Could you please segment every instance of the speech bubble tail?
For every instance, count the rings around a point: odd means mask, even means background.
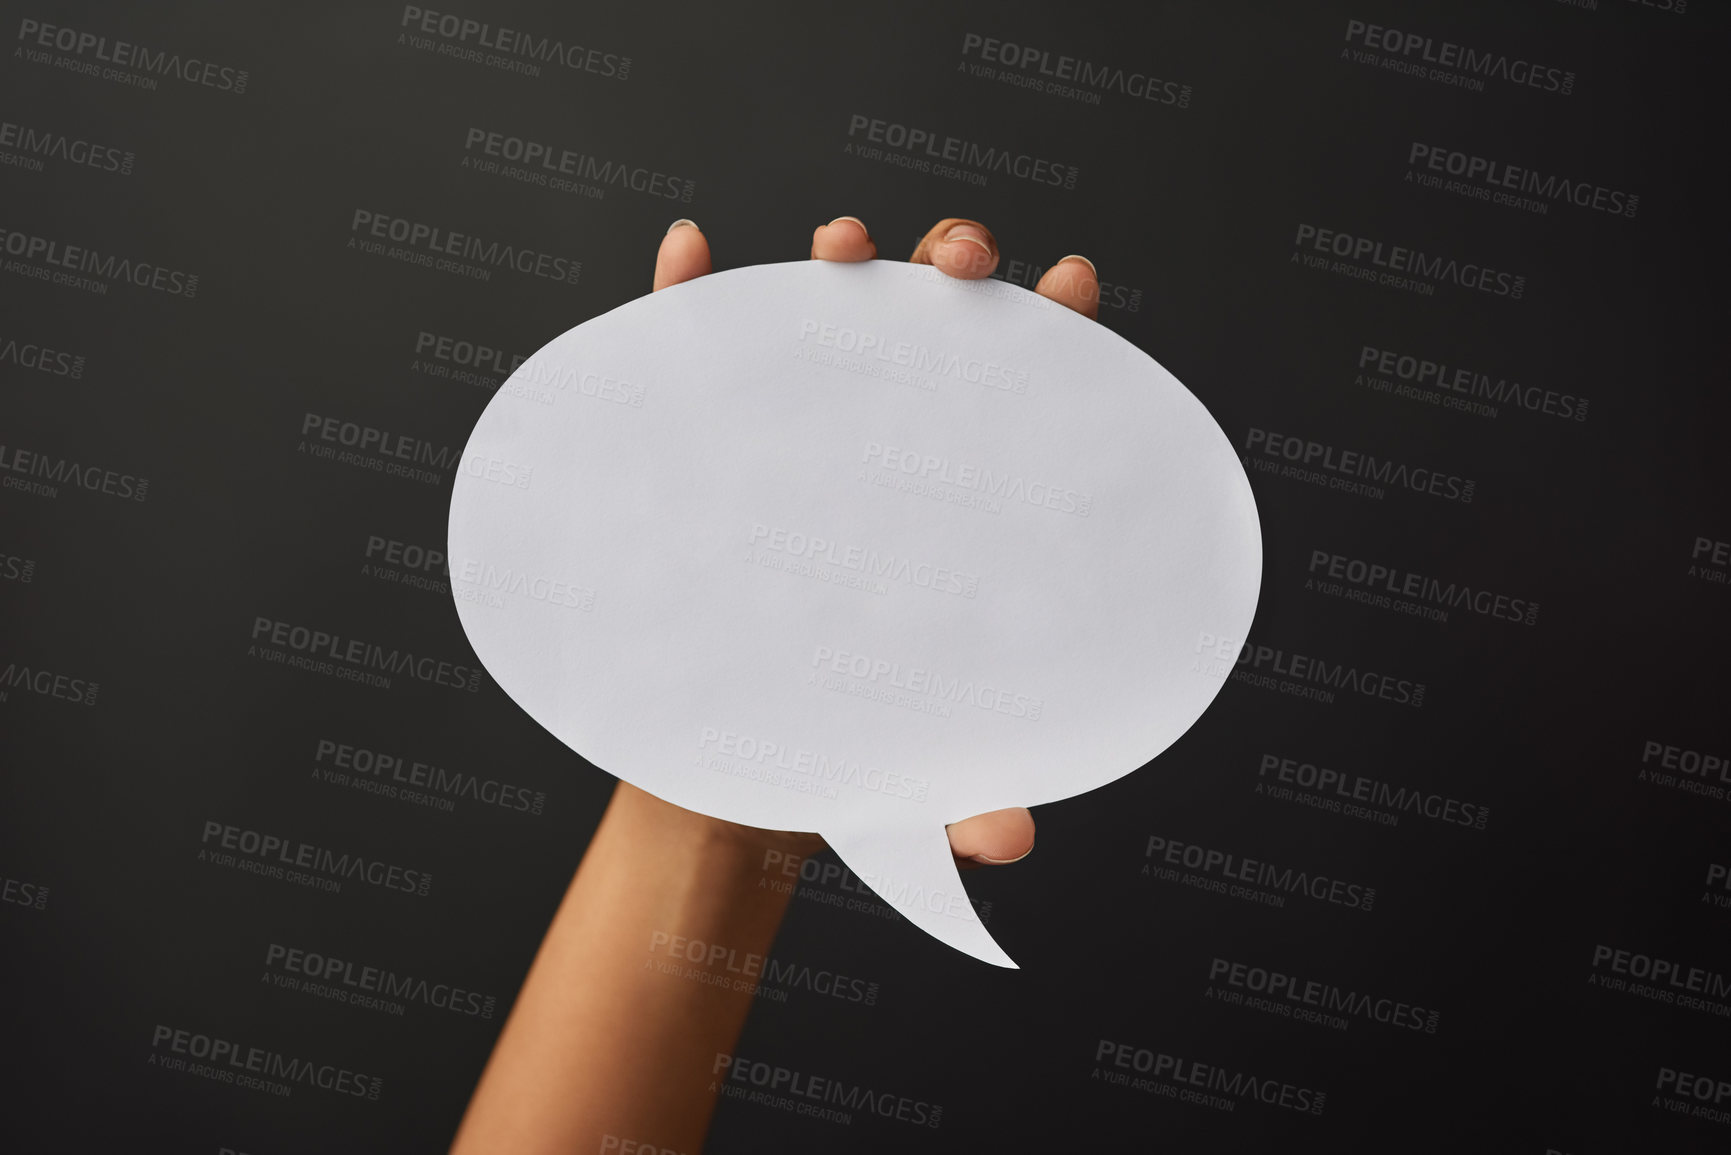
[[[925,932],[957,950],[988,963],[1011,969],[1020,969],[987,932],[966,894],[946,834],[941,827],[934,833],[923,827],[888,829],[825,831],[824,836],[843,863],[884,901]]]

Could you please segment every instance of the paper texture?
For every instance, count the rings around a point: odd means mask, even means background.
[[[544,727],[595,765],[680,806],[752,826],[821,832],[867,886],[936,938],[988,962],[1014,967],[977,920],[949,856],[943,825],[992,809],[1052,802],[1095,788],[1140,768],[1186,732],[1217,694],[1251,623],[1260,586],[1261,538],[1251,489],[1231,444],[1197,399],[1144,352],[1093,321],[1001,281],[959,282],[923,265],[800,261],[718,272],[638,299],[561,334],[511,374],[475,425],[453,486],[448,542],[454,601],[474,651],[507,694]]]

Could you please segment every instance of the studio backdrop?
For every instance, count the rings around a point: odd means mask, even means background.
[[[489,680],[462,633],[454,599],[494,596],[446,562],[447,512],[469,430],[514,367],[559,333],[647,293],[659,239],[677,217],[699,222],[721,268],[806,258],[813,227],[853,213],[897,261],[943,216],[983,221],[1003,250],[995,277],[1028,289],[1064,253],[1085,253],[1100,270],[1099,321],[1161,362],[1203,402],[1241,456],[1262,521],[1262,592],[1250,636],[1196,647],[1193,661],[1225,682],[1202,721],[1140,773],[1037,812],[1038,848],[1023,862],[966,876],[978,915],[1022,970],[987,967],[910,927],[828,854],[763,870],[794,896],[738,1051],[711,1130],[707,1151],[1723,1151],[1731,1139],[1731,728],[1725,709],[1731,531],[1726,475],[1724,9],[1686,0],[1028,5],[106,4],[6,2],[0,92],[0,953],[8,1151],[442,1152],[615,782],[546,733]],[[231,1045],[341,1078],[236,1081],[208,1057]]]

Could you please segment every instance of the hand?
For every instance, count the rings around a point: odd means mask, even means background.
[[[686,835],[700,840],[713,838],[804,855],[815,853],[825,846],[820,834],[764,830],[695,814],[621,782],[617,802],[683,830]],[[1027,808],[1010,808],[982,814],[946,827],[958,868],[1011,863],[1027,856],[1034,844],[1034,823]],[[928,264],[957,279],[979,279],[989,276],[997,266],[1000,252],[993,234],[977,221],[946,217],[930,229],[911,255],[911,263]],[[657,256],[652,292],[710,273],[712,264],[708,241],[695,223],[681,218],[665,234]],[[1073,255],[1059,259],[1042,277],[1034,291],[1091,319],[1096,318],[1099,294],[1095,268],[1085,257]],[[813,259],[850,262],[876,259],[877,249],[862,221],[845,215],[814,230],[810,254]],[[664,807],[679,814],[658,812]]]
[[[468,1107],[451,1151],[459,1155],[509,1151],[516,1155],[543,1155],[595,1148],[624,1135],[685,1151],[701,1148],[717,1098],[714,1061],[734,1048],[755,1000],[757,983],[720,972],[723,983],[693,981],[687,971],[711,965],[661,949],[674,939],[721,947],[727,960],[767,958],[794,888],[766,887],[768,850],[809,856],[825,845],[818,834],[757,829],[691,812],[620,781],[547,932]],[[1035,828],[1028,809],[1008,808],[968,818],[946,828],[958,866],[1016,861],[1032,849]],[[998,262],[997,242],[979,223],[950,217],[932,228],[910,258],[966,280],[988,276]],[[708,242],[690,221],[680,221],[662,239],[654,276],[655,291],[706,274],[712,269]],[[1087,316],[1094,317],[1099,285],[1086,258],[1065,257],[1043,276],[1036,291]],[[876,248],[859,220],[844,216],[814,232],[812,258],[856,262],[876,258]]]

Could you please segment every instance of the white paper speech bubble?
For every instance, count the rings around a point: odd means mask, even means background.
[[[751,826],[817,832],[875,893],[937,939],[985,961],[1015,967],[979,922],[956,872],[944,825],[988,810],[1056,801],[1102,786],[1145,765],[1183,734],[1213,701],[1249,629],[1260,589],[1261,541],[1253,495],[1233,447],[1200,402],[1149,356],[1111,331],[1029,291],[997,281],[959,282],[926,265],[800,261],[716,273],[639,298],[560,334],[500,386],[468,439],[452,489],[448,550],[455,605],[475,653],[508,696],[561,741],[601,768],[681,807]]]

